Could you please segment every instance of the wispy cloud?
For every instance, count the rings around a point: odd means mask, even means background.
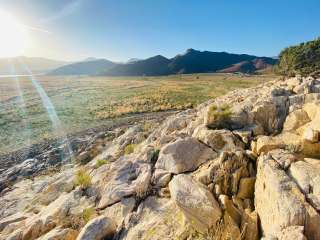
[[[59,19],[63,18],[72,14],[81,6],[84,1],[85,0],[73,0],[71,1],[70,1],[66,4],[57,12],[56,12],[52,15],[47,18],[43,19],[42,22],[46,23],[55,21]]]

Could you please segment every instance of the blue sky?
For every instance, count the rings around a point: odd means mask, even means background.
[[[39,56],[60,59],[76,60],[88,57],[103,57],[117,61],[124,61],[130,58],[144,58],[159,54],[170,57],[183,52],[189,48],[204,50],[254,54],[260,56],[276,56],[283,47],[320,37],[320,0],[271,0],[267,1],[253,0],[226,0],[222,1],[210,0],[68,0],[0,0],[0,9],[10,12],[26,25],[43,30],[35,30],[31,31],[33,46],[27,54],[33,56]]]

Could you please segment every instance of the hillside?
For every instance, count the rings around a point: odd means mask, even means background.
[[[51,75],[94,75],[106,70],[113,68],[116,64],[112,62],[105,59],[91,59],[88,61],[84,61],[71,64],[63,66],[54,70],[49,72],[48,74]]]
[[[250,61],[245,61],[238,63],[235,64],[230,67],[220,70],[217,72],[226,73],[232,73],[237,72],[248,73],[252,73],[256,71],[262,70],[266,70],[272,68],[272,66],[276,64],[277,62],[277,60],[270,58],[262,57],[260,58],[256,58]]]
[[[264,57],[259,58],[255,56],[243,54],[232,54],[224,52],[219,52],[199,51],[192,49],[188,49],[185,54],[178,55],[171,59],[167,59],[161,56],[157,56],[144,60],[138,61],[133,63],[118,65],[115,67],[103,72],[102,75],[119,76],[159,75],[178,74],[182,73],[186,74],[216,72],[222,71],[223,72],[252,72],[270,67],[276,63],[275,59]],[[232,67],[235,65],[243,65],[242,63],[248,61],[253,66]]]
[[[320,168],[320,81],[311,77],[305,78],[297,77],[284,80],[273,80],[249,89],[236,90],[202,104],[197,108],[179,112],[161,121],[130,124],[130,127],[99,132],[92,136],[74,138],[70,144],[74,149],[75,156],[68,154],[65,142],[53,149],[48,148],[39,155],[1,171],[0,176],[0,239],[59,239],[82,240],[97,239],[134,240],[217,239],[224,240],[235,239],[256,240],[260,239],[297,240],[320,240],[320,194],[319,190]],[[59,156],[66,156],[60,162]]]
[[[101,75],[116,76],[141,76],[145,75],[148,76],[167,75],[171,73],[171,72],[168,67],[170,60],[160,55],[143,60],[140,60],[132,62],[125,64],[119,64],[107,70],[104,70],[101,74],[100,72]]]
[[[282,74],[287,76],[291,76],[300,75],[307,76],[316,72],[319,76],[320,68],[320,38],[312,41],[305,42],[295,46],[289,47],[280,52],[279,59],[279,63],[277,67],[278,72]]]
[[[21,63],[26,65],[33,73],[45,73],[51,70],[55,69],[64,65],[69,64],[68,62],[52,60],[50,59],[34,57],[18,57],[14,58],[4,58],[0,59],[0,74],[4,75],[8,74],[28,74],[24,67],[20,65],[22,64]],[[12,66],[14,66],[15,72],[15,73],[12,72]]]

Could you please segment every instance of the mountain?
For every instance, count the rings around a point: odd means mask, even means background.
[[[269,69],[270,68],[277,63],[277,60],[272,58],[260,57],[262,58],[256,58],[250,61],[244,61],[234,64],[230,67],[220,70],[217,72],[226,73],[232,73],[237,72],[248,73],[252,73],[259,70]]]
[[[186,53],[178,55],[172,59],[168,59],[160,55],[150,58],[125,64],[121,64],[117,65],[113,68],[106,70],[101,73],[102,75],[119,76],[163,75],[183,73],[185,74],[213,72],[252,72],[270,67],[278,61],[274,59],[266,57],[260,57],[244,54],[234,54],[223,52],[219,52],[199,51],[192,49],[188,49]]]
[[[117,76],[140,76],[144,75],[148,76],[157,75],[166,75],[171,74],[169,67],[168,67],[171,61],[168,59],[160,55],[158,55],[153,57],[143,60],[136,61],[131,63],[123,64],[119,64],[112,68],[101,73],[102,75]]]
[[[276,59],[265,57],[260,57],[244,54],[235,54],[223,52],[198,51],[193,49],[189,49],[183,54],[178,55],[173,58],[169,59],[163,56],[159,55],[142,60],[132,59],[125,63],[116,63],[103,59],[92,59],[64,66],[50,72],[51,75],[95,75],[118,76],[153,76],[185,73],[183,74],[218,72],[242,72],[246,73],[268,68],[276,63]]]
[[[0,61],[0,74],[13,74],[13,70],[12,65],[14,68],[14,73],[17,74],[28,74],[25,68],[25,67],[21,65],[24,64],[29,68],[31,72],[36,73],[44,73],[52,70],[62,66],[69,63],[67,62],[35,57],[28,57],[20,56],[22,57],[8,58],[1,58]]]
[[[94,75],[99,73],[103,71],[106,71],[112,68],[117,65],[117,64],[105,59],[93,59],[89,61],[88,60],[71,64],[63,66],[52,71],[47,74],[51,75]]]

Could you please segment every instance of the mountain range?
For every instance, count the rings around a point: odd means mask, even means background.
[[[159,55],[142,60],[136,59],[123,63],[116,63],[102,59],[75,63],[61,67],[49,73],[51,75],[95,75],[118,76],[153,76],[175,74],[182,74],[220,72],[230,73],[237,72],[250,73],[264,69],[269,68],[277,62],[277,59],[266,57],[258,57],[253,55],[241,54],[235,54],[223,52],[198,51],[193,49],[188,49],[184,54],[180,54],[170,59],[163,56]]]
[[[252,73],[259,70],[263,70],[269,68],[277,63],[278,59],[267,57],[258,57],[253,55],[241,54],[235,54],[224,52],[220,52],[200,51],[192,49],[188,49],[185,53],[169,58],[159,55],[144,59],[138,59],[134,58],[124,63],[114,62],[106,59],[88,58],[79,62],[69,62],[59,61],[43,58],[19,57],[7,59],[6,58],[0,59],[0,74],[13,74],[11,66],[14,66],[14,74],[28,74],[21,63],[23,63],[34,73],[45,73],[49,75],[94,75],[117,76],[154,76],[176,74],[209,73],[213,72],[230,73],[238,72],[247,73]]]

